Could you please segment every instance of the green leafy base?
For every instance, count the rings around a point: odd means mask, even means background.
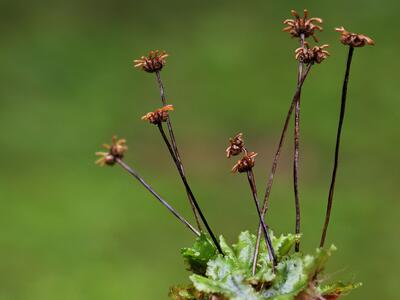
[[[334,300],[362,284],[346,284],[339,282],[331,284],[322,284],[321,275],[327,260],[336,249],[333,245],[327,249],[318,248],[314,254],[291,253],[292,248],[300,236],[291,234],[275,237],[271,231],[271,237],[278,263],[274,270],[269,258],[265,243],[261,243],[256,273],[252,275],[252,263],[256,240],[256,236],[246,231],[240,234],[237,244],[228,246],[224,238],[220,236],[220,244],[225,256],[217,253],[216,249],[208,237],[203,234],[197,239],[192,248],[183,248],[181,252],[189,270],[193,273],[190,277],[192,284],[188,286],[176,287],[171,288],[170,297],[176,300],[261,300],[265,299],[278,300]]]

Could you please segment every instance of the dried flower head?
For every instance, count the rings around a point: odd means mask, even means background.
[[[311,63],[315,63],[319,64],[330,55],[328,51],[324,50],[330,45],[325,44],[320,46],[314,46],[314,47],[310,49],[307,42],[305,42],[303,47],[300,47],[295,50],[295,58],[300,62],[308,64]]]
[[[362,34],[358,34],[350,32],[349,32],[342,26],[334,29],[341,34],[340,40],[344,45],[348,45],[352,47],[362,47],[366,45],[366,44],[370,45],[374,45],[376,43],[370,38]]]
[[[126,140],[124,139],[118,139],[118,141],[116,136],[113,136],[111,145],[105,144],[101,145],[104,146],[102,147],[108,150],[108,152],[96,152],[95,154],[101,157],[95,163],[101,166],[107,165],[111,166],[115,164],[117,158],[122,159],[124,155],[124,153],[129,149],[126,145]]]
[[[152,124],[157,125],[163,123],[161,122],[166,122],[169,116],[169,111],[173,111],[174,110],[173,105],[167,105],[163,107],[152,112],[147,113],[146,115],[142,116],[142,120],[148,121]]]
[[[294,19],[288,19],[282,22],[288,26],[283,29],[283,31],[288,32],[293,37],[299,37],[303,34],[305,38],[312,36],[315,41],[318,41],[314,34],[315,30],[322,31],[324,29],[320,26],[312,23],[315,22],[321,24],[323,22],[321,18],[312,18],[308,19],[308,13],[307,9],[304,9],[304,15],[301,19],[299,15],[295,10],[291,10],[291,14],[296,18]]]
[[[168,54],[164,51],[160,52],[159,50],[154,50],[156,51],[150,51],[148,56],[143,56],[139,59],[138,60],[134,60],[134,66],[135,68],[139,68],[147,72],[152,73],[158,71],[162,69],[166,62],[166,60],[165,60],[168,56]]]
[[[241,173],[249,171],[254,167],[255,161],[255,156],[257,156],[257,153],[253,152],[249,152],[241,159],[236,163],[232,169],[232,172],[237,172]]]
[[[230,138],[229,141],[230,145],[226,150],[226,154],[229,159],[231,156],[235,156],[239,154],[243,151],[244,151],[244,142],[243,135],[242,133],[238,133],[234,138]]]

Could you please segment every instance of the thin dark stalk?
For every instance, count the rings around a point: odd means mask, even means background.
[[[174,156],[174,154],[172,146],[167,137],[163,128],[162,124],[158,124],[158,128],[162,136],[164,141],[167,146],[172,158],[174,161],[178,169],[180,176],[188,194],[189,194],[193,202],[195,207],[199,213],[200,217],[204,224],[214,243],[220,254],[223,254],[222,250],[218,242],[204,215],[201,210],[197,201],[187,181],[185,174],[183,173],[181,168],[179,168],[179,163],[178,159]]]
[[[141,176],[124,162],[121,159],[117,158],[116,161],[120,166],[136,179],[161,203],[181,222],[192,231],[195,235],[200,236],[200,233],[184,218],[170,205],[161,196],[155,192],[151,186],[147,184]]]
[[[350,45],[347,59],[345,75],[343,84],[342,89],[341,102],[341,106],[338,126],[337,133],[335,151],[334,160],[334,164],[330,186],[326,214],[325,221],[321,238],[320,243],[320,247],[323,247],[326,239],[327,230],[329,225],[331,212],[332,208],[336,177],[339,161],[339,152],[341,136],[342,128],[344,120],[345,114],[347,94],[347,90],[352,59],[354,50]]]
[[[294,138],[294,150],[293,173],[294,192],[295,198],[295,206],[296,214],[295,229],[296,235],[300,233],[301,220],[300,207],[300,203],[298,187],[298,171],[299,149],[299,144],[300,122],[300,97],[297,98],[295,105],[295,115]],[[297,240],[295,246],[295,251],[298,252],[300,248],[300,241]]]
[[[247,170],[247,175],[250,187],[251,187],[253,197],[256,207],[260,222],[262,225],[263,230],[269,257],[270,261],[272,261],[274,267],[277,265],[277,261],[276,257],[270,237],[267,225],[265,223],[264,219],[262,215],[260,206],[258,198],[255,180],[253,171],[249,170],[248,172]]]
[[[300,234],[301,218],[300,203],[298,185],[298,167],[299,153],[300,131],[300,113],[301,93],[301,89],[295,103],[295,113],[294,136],[294,148],[293,171],[293,181],[294,185],[295,205],[295,213],[296,217],[295,224],[295,230],[296,234]],[[297,75],[298,85],[301,80],[303,69],[303,63],[299,61],[298,66],[298,77]],[[297,240],[295,246],[295,251],[299,253],[300,247],[300,240]],[[300,42],[302,47],[304,47],[304,33],[300,37]]]
[[[166,120],[169,135],[171,140],[173,150],[173,154],[179,164],[177,164],[178,172],[179,170],[184,174],[185,174],[183,164],[178,150],[176,141],[171,122],[170,117],[168,117],[167,122]],[[163,83],[161,79],[160,71],[156,71],[156,77],[157,81],[160,91],[161,100],[164,106],[168,103],[166,103],[165,91]],[[187,194],[196,222],[198,228],[201,232],[201,224],[195,206],[193,199],[191,198],[189,194]]]
[[[294,95],[288,112],[285,121],[284,126],[282,131],[277,149],[275,153],[269,178],[266,189],[262,211],[263,218],[269,207],[269,198],[278,164],[278,163],[288,127],[295,104],[296,100],[300,95],[302,86],[311,68],[311,65],[308,65],[305,70],[301,80],[297,87]],[[260,223],[258,228],[258,232],[255,251],[253,257],[253,264],[252,269],[253,275],[255,274],[257,263],[259,247],[261,238],[262,228],[262,224]]]

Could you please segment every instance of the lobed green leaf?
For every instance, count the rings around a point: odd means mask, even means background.
[[[189,277],[194,285],[181,289],[177,288],[170,294],[173,299],[180,300],[201,300],[205,299],[222,300],[261,300],[265,299],[274,300],[308,300],[317,299],[325,296],[334,299],[360,286],[360,284],[344,284],[339,282],[328,285],[321,286],[320,274],[322,273],[329,258],[336,249],[333,245],[329,248],[325,249],[318,248],[314,254],[305,255],[301,253],[290,253],[293,246],[301,236],[291,234],[275,237],[271,231],[271,238],[278,260],[278,264],[274,270],[270,261],[265,243],[260,243],[259,256],[256,273],[252,274],[253,257],[256,243],[256,236],[246,231],[239,235],[238,242],[230,247],[221,235],[220,244],[225,255],[218,254],[214,246],[206,235],[201,235],[192,247],[182,249],[182,254],[190,269],[194,273]]]

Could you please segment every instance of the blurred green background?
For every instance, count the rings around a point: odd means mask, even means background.
[[[398,1],[198,1],[1,1],[0,5],[1,59],[0,80],[0,147],[1,151],[0,184],[0,299],[21,300],[102,299],[167,299],[169,285],[189,282],[178,249],[192,243],[194,237],[141,187],[119,168],[100,168],[94,165],[94,152],[115,133],[127,138],[130,149],[125,160],[137,169],[149,183],[187,217],[190,213],[184,191],[156,128],[139,120],[143,114],[160,106],[159,95],[154,76],[132,69],[132,60],[154,49],[166,49],[170,55],[166,68],[162,72],[168,98],[176,109],[172,118],[190,183],[215,231],[223,234],[233,243],[241,230],[256,230],[257,217],[244,176],[232,175],[229,171],[235,160],[226,160],[224,152],[229,137],[240,131],[245,133],[248,147],[260,154],[255,168],[259,189],[263,192],[281,127],[295,87],[296,63],[292,54],[298,43],[282,31],[282,20],[290,17],[289,10],[308,8],[312,16],[323,17],[325,31],[318,34],[321,42],[330,44],[331,58],[313,69],[305,85],[302,98],[300,184],[303,219],[303,250],[312,251],[318,244],[324,215],[331,171],[342,81],[347,49],[339,43],[333,27],[343,25],[350,30],[367,34],[376,40],[376,46],[356,50],[350,80],[348,109],[346,117],[334,208],[328,240],[339,248],[328,268],[335,277],[361,281],[365,284],[347,299],[397,299],[400,261],[398,182],[400,178],[398,159],[399,135],[399,38],[395,21],[400,7]],[[294,204],[292,184],[292,132],[291,128],[272,193],[269,223],[276,232],[294,231]]]

